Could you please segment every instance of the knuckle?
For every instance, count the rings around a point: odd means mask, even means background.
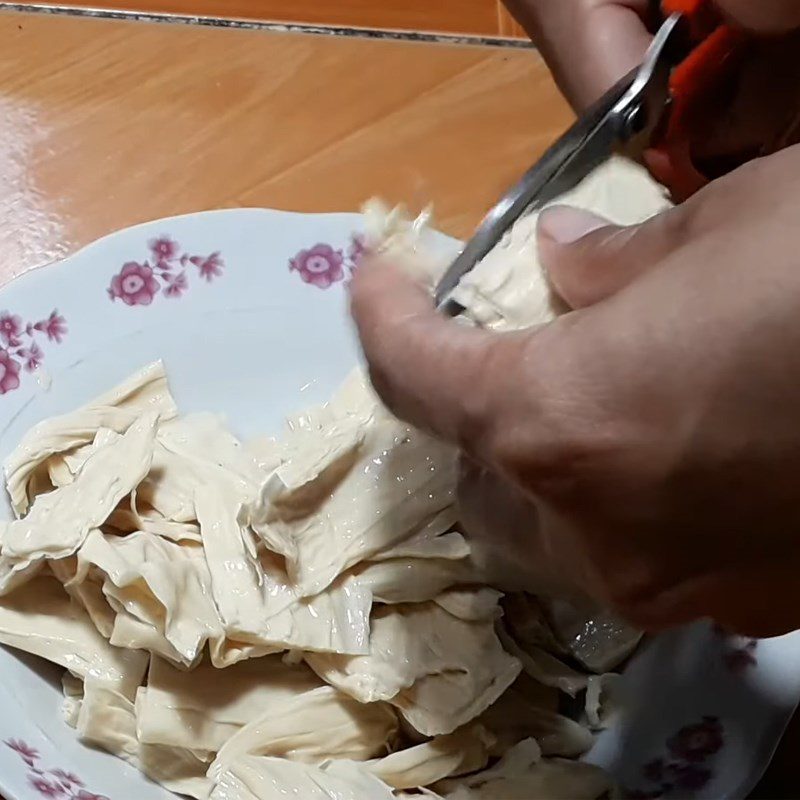
[[[505,428],[494,435],[494,451],[496,459],[506,471],[519,480],[536,488],[537,492],[554,496],[585,493],[606,475],[625,447],[622,435],[613,421],[587,421],[588,411],[582,401],[565,401],[550,407],[539,407],[536,412],[539,419],[536,432],[532,435],[524,428]]]
[[[579,365],[569,362],[569,356],[560,359],[558,347],[551,351],[548,344],[547,363],[538,362],[521,382],[518,376],[513,385],[525,384],[512,400],[513,411],[494,417],[490,431],[492,456],[502,470],[543,494],[573,496],[601,485],[616,471],[633,445],[630,424],[615,411],[614,406],[599,398],[597,382]]]

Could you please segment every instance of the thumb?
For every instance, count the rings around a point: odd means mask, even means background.
[[[488,420],[493,386],[497,384],[497,376],[513,372],[517,350],[515,334],[499,334],[470,327],[438,314],[428,291],[397,265],[379,258],[361,264],[350,285],[352,315],[356,324],[374,388],[395,415],[448,441],[465,446],[479,439]]]
[[[618,292],[646,271],[653,268],[680,246],[682,237],[679,227],[680,208],[668,210],[638,225],[619,226],[593,213],[566,206],[552,206],[541,213],[538,223],[538,249],[542,264],[555,290],[571,308],[582,308],[598,302]]]

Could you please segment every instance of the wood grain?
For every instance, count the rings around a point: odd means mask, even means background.
[[[536,52],[473,47],[42,16],[0,15],[0,215],[0,274],[4,277],[55,257],[118,228],[149,219],[215,207],[264,206],[313,211],[356,209],[373,194],[419,206],[433,200],[443,229],[465,235],[496,196],[569,123],[570,115]]]
[[[43,0],[45,4],[54,5],[206,16],[241,19],[369,28],[450,33],[489,36],[522,36],[522,32],[499,0],[389,0],[382,2],[371,0],[88,0],[82,3],[71,0]]]

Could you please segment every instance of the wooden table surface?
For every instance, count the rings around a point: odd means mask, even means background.
[[[443,230],[464,235],[499,192],[566,126],[571,115],[534,50],[188,26],[58,16],[8,13],[0,17],[0,279],[51,260],[112,231],[148,219],[211,208],[253,206],[312,211],[355,210],[373,194],[421,206],[433,200]]]
[[[537,54],[531,50],[228,29],[27,14],[7,13],[0,17],[0,283],[25,270],[53,260],[111,231],[158,217],[218,207],[259,206],[308,211],[353,210],[374,194],[418,206],[434,201],[441,229],[464,236],[495,197],[568,123],[571,116]],[[795,724],[757,798],[800,797],[793,761],[800,735]]]

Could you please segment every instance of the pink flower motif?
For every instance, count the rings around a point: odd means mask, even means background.
[[[757,665],[758,661],[755,653],[758,647],[758,640],[750,638],[744,638],[727,633],[716,624],[713,628],[715,635],[725,640],[726,646],[722,656],[723,661],[727,669],[734,674],[741,674],[749,668]]]
[[[127,306],[142,305],[149,305],[160,288],[157,280],[153,275],[153,270],[147,263],[141,264],[134,262],[129,262],[123,265],[121,272],[113,277],[108,292],[112,301],[119,297]]]
[[[28,745],[23,740],[10,739],[5,741],[6,746],[17,752],[28,766],[28,782],[42,797],[60,800],[110,800],[106,796],[90,792],[84,789],[84,782],[75,774],[63,769],[43,770],[36,766],[36,762],[41,758],[39,752]]]
[[[691,763],[672,765],[671,770],[671,775],[674,781],[674,784],[683,789],[688,790],[693,792],[701,789],[707,785],[713,776],[712,770],[700,765]]]
[[[50,341],[54,341],[59,344],[67,332],[66,320],[55,309],[49,316],[44,325],[44,331]]]
[[[0,349],[0,395],[16,389],[20,386],[19,371],[20,373],[20,364],[14,360],[6,350]]]
[[[29,784],[38,791],[40,795],[46,798],[56,798],[63,797],[65,793],[64,789],[59,785],[48,780],[42,777],[35,776],[29,778]]]
[[[185,272],[180,272],[179,274],[167,280],[164,291],[165,297],[175,298],[180,297],[188,288],[188,283]]]
[[[59,314],[57,310],[53,310],[47,319],[38,322],[34,324],[29,323],[26,327],[26,333],[31,337],[34,331],[44,332],[50,341],[54,341],[60,344],[67,331],[66,320]]]
[[[702,722],[684,727],[676,734],[667,741],[667,748],[673,756],[690,762],[701,762],[711,755],[717,753],[723,746],[724,738],[722,726],[718,718],[710,716],[705,716]]]
[[[756,648],[756,642],[748,643],[741,649],[735,649],[727,653],[723,656],[725,664],[729,671],[735,674],[742,674],[749,668],[757,665],[758,662],[754,652]]]
[[[73,773],[60,769],[54,769],[49,773],[54,777],[66,788],[70,788],[72,786],[79,787],[83,787],[84,785],[83,781]]]
[[[329,244],[318,244],[309,250],[302,250],[289,262],[289,270],[298,272],[303,281],[323,289],[329,288],[333,283],[340,281],[344,278],[344,272],[342,266],[344,259],[342,250],[334,250]]]
[[[206,281],[210,282],[216,277],[222,275],[224,263],[218,250],[207,257],[193,256],[189,259],[191,263],[198,267],[200,274]]]
[[[17,352],[18,356],[24,359],[25,365],[25,369],[29,372],[33,372],[40,366],[44,356],[43,352],[36,342],[32,342],[29,348],[20,348]]]
[[[162,268],[166,267],[168,263],[176,258],[180,249],[178,243],[165,235],[158,238],[150,240],[148,245],[151,252],[157,265]]]
[[[23,329],[21,317],[9,313],[6,311],[0,313],[0,336],[7,345],[14,346],[18,345],[19,341],[18,337]]]
[[[24,741],[15,739],[10,739],[5,741],[6,746],[18,753],[24,762],[33,768],[35,762],[40,756],[39,752],[25,743]]]
[[[142,263],[132,261],[124,264],[119,274],[113,276],[107,292],[111,300],[121,299],[128,306],[149,305],[160,291],[168,298],[180,298],[190,287],[191,277],[188,271],[190,264],[197,267],[199,276],[209,282],[222,275],[226,265],[218,250],[207,256],[192,256],[168,236],[164,235],[147,242],[152,258]],[[37,323],[34,328],[41,330],[44,323]]]

